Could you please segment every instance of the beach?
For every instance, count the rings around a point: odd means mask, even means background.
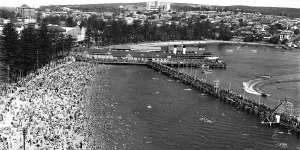
[[[62,61],[58,63],[46,66],[33,75],[28,75],[31,77],[26,77],[17,84],[14,84],[9,87],[6,92],[2,94],[1,99],[0,111],[3,118],[0,122],[0,129],[1,133],[0,138],[0,150],[11,149],[23,149],[23,136],[25,136],[25,148],[30,150],[39,149],[89,149],[88,139],[90,132],[88,127],[89,125],[89,119],[87,113],[87,109],[88,99],[86,99],[87,90],[95,75],[103,73],[109,67],[101,65],[97,65],[83,62],[75,62],[75,58],[66,58]]]

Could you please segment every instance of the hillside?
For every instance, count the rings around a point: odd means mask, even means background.
[[[171,6],[172,9],[178,11],[185,11],[216,10],[228,10],[233,11],[254,12],[259,12],[266,15],[276,15],[281,16],[296,17],[300,18],[300,9],[295,8],[267,7],[261,7],[245,6],[241,5],[227,6],[213,6],[196,4],[180,3],[172,3]],[[127,7],[131,7],[132,9],[132,6],[137,7],[146,7],[146,3],[144,2],[140,2],[142,3],[120,3],[98,4],[94,4],[72,5],[59,5],[43,6],[40,8],[51,8],[51,9],[63,6],[63,7],[67,7],[84,11],[94,11],[98,12],[113,11],[117,9],[121,6]]]
[[[240,9],[244,11],[245,12],[259,12],[266,15],[275,15],[282,16],[295,17],[300,18],[300,9],[295,8],[291,8],[275,7],[257,7],[245,6],[238,5],[234,6],[230,6],[224,7],[230,10],[235,10]]]
[[[66,7],[74,9],[76,9],[84,11],[94,11],[98,12],[113,11],[120,8],[120,6],[125,6],[123,7],[129,6],[142,7],[146,7],[146,3],[111,3],[107,4],[91,4],[73,5],[59,5],[43,6],[41,7],[42,9],[47,8],[54,9],[52,8],[61,7]]]
[[[259,12],[265,15],[273,15],[282,16],[295,17],[300,18],[300,9],[294,8],[275,7],[261,7],[245,6],[241,5],[227,6],[211,6],[194,4],[180,3],[173,3],[172,6],[173,9],[179,11],[190,11],[209,10],[226,10],[235,11],[252,12]]]

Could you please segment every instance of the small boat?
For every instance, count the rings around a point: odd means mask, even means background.
[[[261,93],[262,98],[263,97],[267,97],[268,95],[267,94],[263,92],[264,93]]]
[[[201,72],[201,73],[208,74],[212,73],[214,71],[207,69],[203,69]]]
[[[270,75],[270,73],[268,74],[264,74],[260,77],[264,78],[269,79],[273,76]]]

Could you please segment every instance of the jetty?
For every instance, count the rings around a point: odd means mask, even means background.
[[[175,64],[169,64],[161,61],[145,60],[140,59],[130,60],[116,60],[94,59],[90,58],[76,57],[76,61],[85,61],[95,63],[115,65],[142,65],[148,67],[176,80],[178,80],[185,84],[190,86],[199,91],[208,95],[215,97],[225,104],[231,105],[237,109],[243,111],[247,112],[255,116],[259,119],[261,124],[270,127],[279,127],[285,129],[294,134],[299,138],[300,136],[300,120],[295,116],[285,113],[278,113],[277,110],[280,106],[286,104],[288,100],[281,100],[280,103],[273,108],[267,106],[261,103],[258,103],[241,95],[242,94],[223,88],[219,87],[219,83],[200,78],[196,75],[191,73],[183,72],[172,66]]]

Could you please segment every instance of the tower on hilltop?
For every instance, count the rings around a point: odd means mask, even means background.
[[[148,1],[147,4],[146,9],[150,11],[156,11],[160,9],[162,11],[169,11],[171,9],[170,4],[169,2],[163,2],[156,0],[158,1]]]

